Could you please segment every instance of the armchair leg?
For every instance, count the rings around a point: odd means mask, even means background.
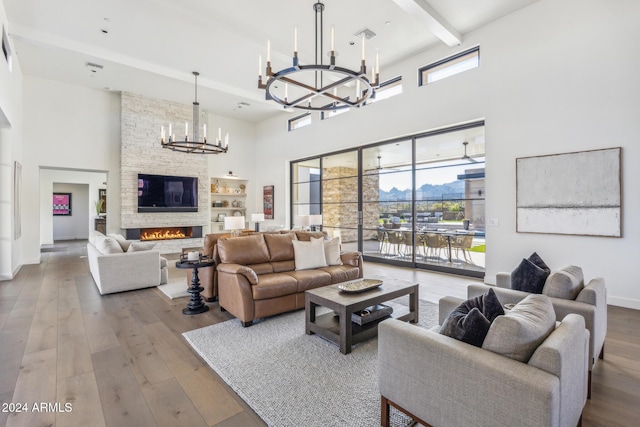
[[[587,399],[591,399],[591,394],[592,376],[592,372],[590,369],[588,372],[588,388]]]
[[[388,399],[383,396],[381,396],[381,419],[380,423],[382,427],[389,427],[390,425],[390,410],[389,403]]]
[[[390,406],[392,406],[399,411],[403,413],[410,418],[415,422],[425,427],[434,427],[430,424],[429,424],[420,418],[412,414],[401,407],[395,403],[383,396],[381,396],[381,427],[390,427]]]
[[[252,326],[253,322],[254,321],[246,321],[248,322],[241,321],[242,326],[244,327],[248,327]]]
[[[581,414],[577,424],[577,427],[582,427],[582,418],[583,418],[582,414]]]

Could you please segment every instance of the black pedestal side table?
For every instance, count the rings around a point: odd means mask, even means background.
[[[189,261],[181,257],[181,259],[175,263],[177,268],[186,269],[192,268],[193,270],[191,287],[187,291],[191,296],[189,303],[182,311],[183,314],[188,315],[193,315],[202,313],[208,311],[209,307],[205,304],[200,292],[204,290],[204,288],[200,286],[200,282],[198,276],[198,269],[200,268],[213,266],[216,262],[214,260],[207,257],[200,257],[200,259],[195,261]]]

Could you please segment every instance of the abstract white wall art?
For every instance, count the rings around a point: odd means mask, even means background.
[[[517,214],[516,232],[621,237],[621,147],[523,158],[516,158],[517,198],[516,202]]]

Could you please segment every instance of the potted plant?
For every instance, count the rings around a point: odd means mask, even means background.
[[[95,202],[96,214],[99,218],[101,216],[103,204],[104,204],[104,199],[99,199],[99,200]]]

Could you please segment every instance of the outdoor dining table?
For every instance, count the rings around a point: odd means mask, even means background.
[[[426,230],[422,233],[429,233],[442,235],[447,238],[448,252],[448,257],[449,263],[452,263],[452,251],[451,242],[452,238],[460,235],[469,234],[464,230]]]

